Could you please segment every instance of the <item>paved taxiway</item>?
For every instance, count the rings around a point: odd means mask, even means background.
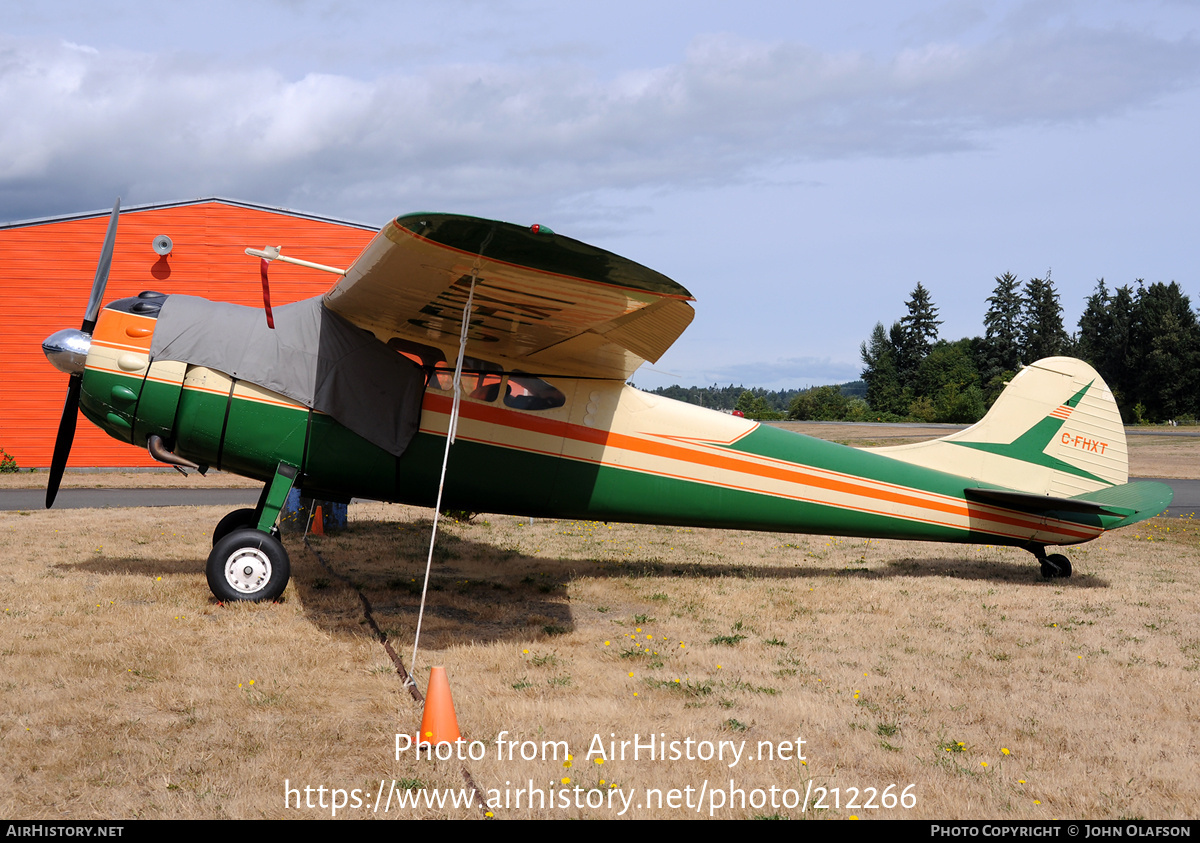
[[[256,505],[260,491],[252,488],[226,489],[173,489],[169,488],[115,489],[64,488],[59,491],[54,508],[121,508],[159,506],[227,506],[231,508]],[[1200,480],[1182,479],[1164,479],[1159,481],[1171,486],[1175,493],[1172,505],[1167,511],[1168,515],[1178,516],[1200,511]],[[0,510],[10,511],[17,510],[31,511],[44,509],[45,493],[43,489],[0,489]]]

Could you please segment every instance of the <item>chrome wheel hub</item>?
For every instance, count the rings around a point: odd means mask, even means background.
[[[232,588],[243,594],[251,594],[261,590],[270,580],[272,572],[271,562],[267,555],[258,548],[240,548],[229,556],[224,567],[225,579]]]

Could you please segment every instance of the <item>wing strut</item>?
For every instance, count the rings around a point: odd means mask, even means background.
[[[461,394],[460,386],[476,283],[480,267],[482,253],[492,238],[490,231],[481,246],[473,267],[471,281],[467,300],[463,310],[459,347],[453,379],[453,397],[446,442],[436,501],[428,555],[412,655],[410,662],[409,682],[415,682],[416,660],[434,548],[436,540],[449,453],[456,436]]]

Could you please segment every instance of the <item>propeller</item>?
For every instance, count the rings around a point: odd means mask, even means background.
[[[75,352],[90,345],[90,336],[95,327],[110,271],[120,210],[120,200],[118,196],[111,213],[86,312],[80,331],[61,331],[46,340],[43,349],[52,363],[70,372],[69,386],[55,442],[46,495],[46,508],[52,507],[65,469],[76,428],[84,368],[65,349]],[[57,356],[72,361],[65,364],[58,362]]]

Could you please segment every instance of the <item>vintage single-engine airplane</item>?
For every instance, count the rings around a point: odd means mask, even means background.
[[[447,436],[458,430],[444,485],[443,507],[522,515],[1018,546],[1033,553],[1046,577],[1071,575],[1069,560],[1045,547],[1078,543],[1158,514],[1171,502],[1171,488],[1155,482],[1129,483],[1124,428],[1109,388],[1089,365],[1069,357],[1044,359],[1020,371],[980,423],[938,440],[899,447],[855,449],[648,394],[624,383],[644,361],[657,361],[692,320],[691,296],[685,288],[647,267],[544,229],[447,214],[411,214],[390,221],[324,296],[275,308],[271,327],[263,310],[152,292],[102,305],[120,205],[113,210],[83,325],[47,338],[44,353],[71,378],[50,472],[46,505],[51,507],[65,467],[79,409],[102,430],[171,464],[230,471],[265,482],[257,508],[232,512],[216,526],[206,572],[212,592],[221,600],[269,600],[283,593],[290,565],[274,526],[292,486],[312,497],[346,501],[352,496],[427,506],[436,502]]]

